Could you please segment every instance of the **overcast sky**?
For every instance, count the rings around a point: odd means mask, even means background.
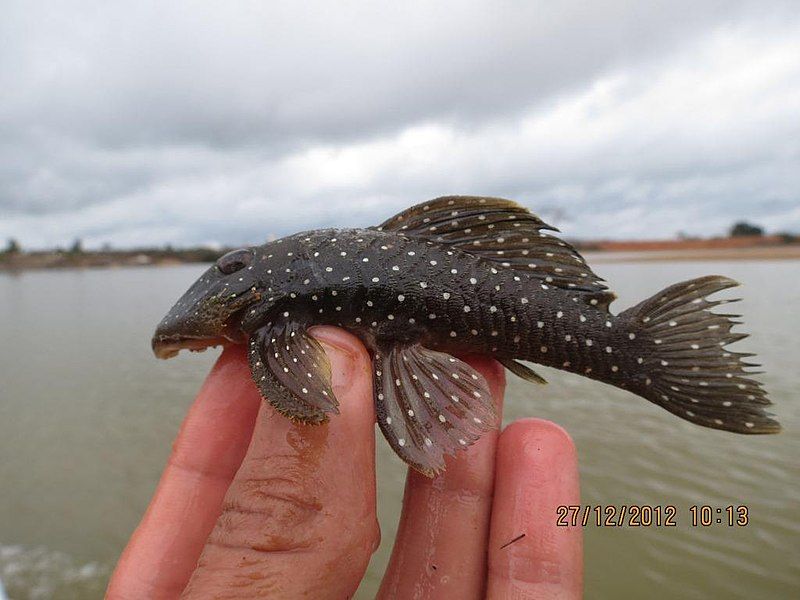
[[[5,0],[0,21],[0,238],[15,237],[27,248],[69,244],[77,236],[88,246],[260,242],[269,237],[317,227],[371,225],[414,203],[446,193],[497,195],[516,199],[552,221],[570,238],[645,238],[721,234],[738,218],[754,221],[771,231],[800,230],[800,13],[797,2],[678,1],[405,2],[100,2]]]

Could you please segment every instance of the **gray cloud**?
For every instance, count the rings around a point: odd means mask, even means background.
[[[800,19],[789,2],[648,2],[601,2],[444,4],[396,3],[337,6],[327,3],[241,3],[225,5],[197,3],[7,3],[0,29],[5,49],[0,62],[0,236],[17,236],[27,245],[63,244],[80,235],[90,244],[242,243],[309,227],[372,224],[413,202],[442,193],[488,193],[516,197],[535,209],[551,213],[570,235],[644,237],[689,233],[719,233],[735,218],[752,218],[774,228],[798,228],[800,132],[795,110],[800,98]]]

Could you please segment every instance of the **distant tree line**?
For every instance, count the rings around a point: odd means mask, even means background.
[[[743,221],[741,221],[734,224],[731,228],[729,232],[730,237],[751,237],[755,236],[759,237],[764,235],[764,231],[762,227]]]
[[[100,252],[116,254],[145,253],[157,257],[172,257],[186,259],[193,261],[206,262],[213,261],[230,249],[228,248],[216,248],[200,247],[177,249],[168,243],[161,248],[145,248],[125,250],[114,250],[109,243],[104,243]],[[745,221],[738,221],[731,226],[728,233],[730,237],[760,237],[765,235],[764,227]],[[3,258],[23,253],[21,245],[16,238],[9,238],[5,247],[0,253]],[[66,252],[70,255],[80,255],[86,253],[81,238],[76,238]],[[797,242],[800,236],[785,231],[777,234],[785,244]],[[681,239],[697,239],[683,232],[678,232],[677,237]],[[53,252],[61,253],[65,251],[61,248],[56,248]]]
[[[5,254],[16,254],[20,252],[21,248],[17,240],[13,238],[10,238],[7,243],[7,245],[3,252]]]

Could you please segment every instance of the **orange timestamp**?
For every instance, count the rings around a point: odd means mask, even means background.
[[[592,526],[603,527],[676,527],[680,520],[681,511],[674,505],[622,505],[561,505],[557,507],[557,516],[556,525],[562,527]],[[709,505],[693,505],[688,508],[687,524],[693,527],[709,527],[715,525],[725,525],[731,527],[743,527],[749,524],[749,508],[744,505],[713,506]]]

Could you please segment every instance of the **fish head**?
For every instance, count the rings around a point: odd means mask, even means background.
[[[228,253],[220,258],[183,294],[158,325],[152,340],[152,348],[157,357],[166,359],[175,355],[182,349],[201,351],[208,347],[230,343],[243,343],[247,339],[241,328],[242,318],[247,308],[261,301],[263,284],[254,268],[258,248],[242,248]]]

